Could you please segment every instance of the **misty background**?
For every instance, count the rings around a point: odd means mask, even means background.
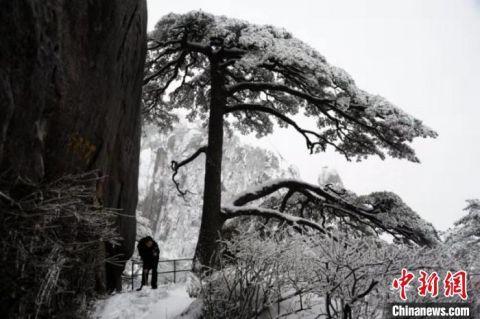
[[[156,22],[164,15],[170,12],[183,13],[198,9],[215,14],[228,16],[259,24],[269,24],[285,28],[323,54],[329,62],[342,68],[352,75],[359,87],[371,93],[381,95],[439,132],[438,139],[418,140],[413,143],[422,164],[388,158],[384,161],[373,157],[360,163],[346,161],[344,157],[333,152],[310,155],[301,136],[292,129],[278,129],[270,136],[260,139],[250,136],[242,138],[250,143],[278,152],[285,160],[298,168],[302,179],[314,183],[325,165],[334,168],[339,172],[346,188],[360,194],[384,190],[397,192],[410,207],[440,230],[444,230],[463,214],[466,199],[480,197],[480,191],[477,186],[480,179],[479,119],[480,81],[480,1],[466,0],[451,1],[447,0],[335,0],[279,2],[270,0],[218,1],[179,0],[168,2],[157,0],[148,0],[148,29],[152,30]]]

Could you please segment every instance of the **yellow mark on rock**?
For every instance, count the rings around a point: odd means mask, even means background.
[[[96,146],[87,139],[83,137],[78,133],[76,133],[71,136],[68,144],[68,148],[75,154],[85,161],[86,162],[88,162],[91,158],[96,150]]]

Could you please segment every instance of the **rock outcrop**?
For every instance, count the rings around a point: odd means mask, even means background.
[[[344,187],[342,180],[340,176],[336,170],[327,166],[323,166],[317,180],[319,186],[325,187],[325,186],[329,185],[338,189],[343,189]]]
[[[3,192],[13,197],[22,192],[17,187],[17,181],[27,181],[32,185],[53,180],[63,175],[95,170],[107,177],[98,195],[105,206],[121,209],[123,215],[117,219],[118,230],[123,239],[121,246],[107,247],[107,255],[117,255],[127,259],[133,252],[136,226],[135,217],[141,129],[140,112],[140,101],[146,45],[146,27],[147,17],[145,0],[97,0],[93,1],[75,0],[21,0],[17,1],[0,0],[0,172]],[[119,289],[122,266],[107,266],[107,287]]]

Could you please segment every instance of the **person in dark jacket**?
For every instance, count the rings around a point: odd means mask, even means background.
[[[159,248],[157,244],[152,237],[148,236],[140,240],[137,246],[138,251],[143,263],[142,278],[141,287],[137,289],[138,291],[142,289],[144,285],[146,285],[148,281],[148,276],[149,270],[152,270],[151,286],[152,290],[157,288],[157,269],[159,258]]]

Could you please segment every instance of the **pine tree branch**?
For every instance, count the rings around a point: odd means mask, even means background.
[[[322,136],[318,133],[313,131],[301,128],[293,119],[281,113],[277,110],[271,107],[266,106],[266,104],[244,103],[240,103],[227,107],[225,114],[237,112],[260,112],[275,116],[276,117],[286,123],[290,125],[305,138],[307,148],[311,154],[314,152],[315,146],[320,146],[325,151],[325,145],[327,144],[332,146],[345,156],[348,160],[350,159],[347,152],[336,144],[331,142],[327,139]],[[310,136],[316,137],[319,141],[313,142]]]
[[[169,70],[169,72],[174,71],[174,74],[169,82],[166,83],[170,84],[173,79],[175,79],[179,69],[185,60],[185,58],[187,54],[186,52],[182,52],[177,59],[175,59],[171,61],[166,64],[160,69],[143,80],[143,85],[147,84],[149,82],[153,79],[161,75],[167,70],[173,66],[175,67],[171,70]]]
[[[393,149],[396,149],[402,152],[402,142],[396,143],[387,138],[375,125],[369,124],[362,120],[362,116],[358,117],[351,115],[337,107],[334,99],[323,98],[291,87],[287,85],[268,82],[241,82],[230,85],[226,88],[227,92],[231,95],[243,90],[258,91],[280,91],[302,99],[316,106],[320,112],[331,119],[333,117],[327,112],[331,110],[349,121],[358,125],[375,136],[381,141]],[[361,109],[364,106],[358,105],[353,105],[351,106],[357,109]]]
[[[155,45],[148,47],[147,50],[156,50],[158,49],[167,47],[174,44],[181,44],[182,40],[180,39],[172,40],[163,42],[153,39],[148,39],[148,42],[151,43],[151,42],[155,43]]]
[[[400,235],[406,240],[417,244],[421,246],[433,246],[435,244],[411,228],[400,225],[390,226],[382,222],[377,216],[378,211],[374,209],[366,209],[350,203],[335,194],[315,185],[292,179],[281,179],[275,180],[245,192],[239,195],[231,201],[230,205],[225,207],[230,207],[231,216],[234,217],[235,213],[232,208],[243,207],[251,202],[265,197],[275,192],[285,188],[290,192],[297,192],[304,195],[310,200],[318,203],[324,207],[329,208],[337,217],[347,216],[371,228],[376,232],[378,228],[398,239]],[[244,215],[253,215],[269,217],[283,218],[288,221],[288,218],[283,217],[281,212],[274,210],[265,210],[261,208],[247,206],[246,210],[237,210],[237,215],[244,211]],[[324,229],[320,225],[314,226],[303,223],[306,225],[316,229],[320,228]],[[293,223],[292,219],[289,223]]]
[[[232,95],[237,92],[245,90],[258,91],[268,90],[284,92],[300,98],[302,98],[317,105],[327,104],[333,101],[330,99],[318,97],[282,84],[266,82],[240,82],[229,86],[226,88],[227,92]]]
[[[229,219],[242,216],[254,216],[263,217],[268,219],[272,218],[286,222],[287,224],[297,228],[300,226],[307,226],[314,229],[319,231],[324,234],[328,234],[327,233],[324,228],[318,224],[308,219],[297,217],[277,211],[277,210],[259,207],[249,206],[223,206],[221,209],[225,219]]]
[[[190,156],[180,162],[175,161],[171,161],[171,169],[173,170],[172,179],[175,185],[177,190],[182,197],[186,195],[188,191],[183,191],[181,190],[178,182],[175,178],[178,172],[179,168],[180,168],[188,164],[194,160],[201,154],[206,152],[207,150],[207,146],[202,146]]]
[[[281,205],[279,209],[282,213],[284,212],[288,203],[288,200],[293,196],[295,192],[293,190],[289,189],[283,198],[282,201]]]

